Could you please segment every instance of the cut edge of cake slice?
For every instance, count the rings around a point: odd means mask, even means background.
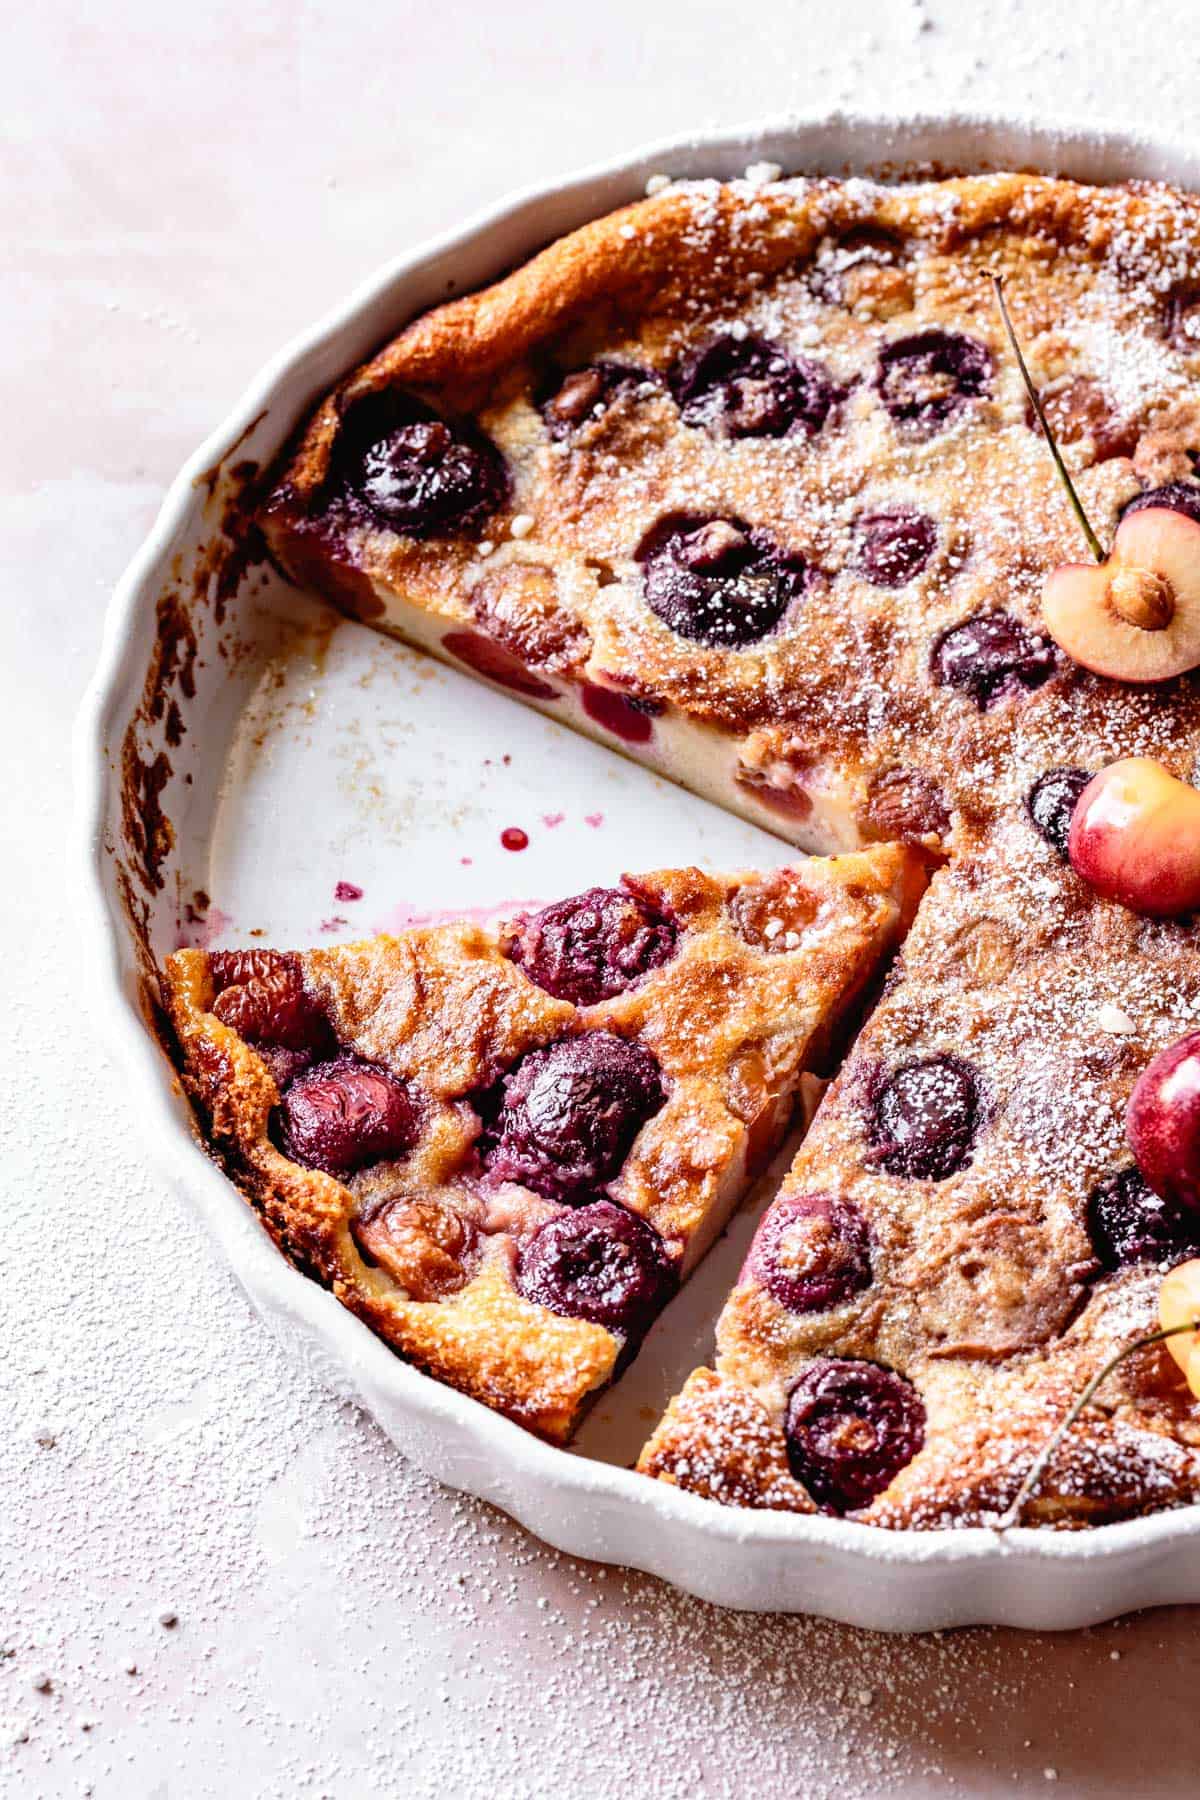
[[[711,875],[693,868],[630,877],[489,929],[470,923],[431,926],[355,944],[297,952],[180,950],[166,960],[164,991],[179,1045],[182,1078],[212,1147],[282,1250],[412,1363],[554,1442],[567,1442],[588,1402],[629,1362],[650,1324],[717,1235],[786,1132],[802,1077],[825,1060],[910,923],[925,882],[924,864],[905,846],[891,845],[762,873]]]

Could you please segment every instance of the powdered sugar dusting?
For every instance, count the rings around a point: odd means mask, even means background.
[[[274,1342],[184,1204],[152,1174],[124,1130],[119,1079],[100,1061],[90,1071],[95,1107],[86,1125],[60,1110],[58,1049],[22,1027],[30,1014],[18,1003],[3,1030],[23,1034],[24,1112],[0,1117],[0,1150],[42,1196],[39,1206],[12,1210],[0,1243],[0,1283],[21,1305],[0,1310],[0,1450],[7,1490],[0,1532],[6,1591],[0,1635],[0,1787],[49,1799],[172,1792],[209,1796],[392,1795],[404,1746],[421,1748],[408,1793],[486,1800],[499,1793],[608,1800],[644,1773],[648,1743],[674,1745],[654,1774],[664,1797],[790,1792],[799,1776],[811,1800],[863,1800],[958,1776],[1032,1779],[1051,1754],[1068,1783],[1082,1772],[1062,1734],[1083,1704],[1113,1780],[1127,1768],[1128,1738],[1110,1724],[1118,1684],[1140,1675],[1171,1692],[1185,1665],[1162,1646],[1162,1620],[1106,1628],[1067,1644],[993,1632],[889,1640],[815,1621],[723,1613],[641,1576],[556,1555],[484,1504],[448,1493],[415,1472],[363,1415],[324,1392],[294,1352]],[[41,1008],[71,982],[57,958],[34,953],[28,971]],[[120,1207],[96,1204],[97,1157]],[[636,1737],[612,1725],[620,1717],[638,1721]]]
[[[631,1778],[643,1752],[611,1728],[612,1717],[631,1710],[641,1731],[677,1747],[655,1778],[663,1796],[783,1791],[800,1766],[813,1800],[907,1792],[914,1779],[978,1766],[974,1752],[991,1728],[1043,1710],[1044,1722],[1026,1751],[1013,1742],[995,1766],[1002,1775],[1039,1769],[1055,1740],[1055,1706],[1041,1694],[1061,1649],[996,1633],[908,1641],[881,1639],[814,1622],[723,1614],[641,1577],[579,1563],[546,1550],[484,1505],[448,1494],[415,1473],[362,1416],[324,1394],[267,1335],[178,1202],[114,1150],[111,1168],[127,1199],[125,1216],[92,1218],[54,1267],[28,1255],[45,1222],[14,1220],[0,1250],[8,1292],[18,1265],[32,1270],[42,1328],[0,1324],[7,1379],[0,1399],[10,1487],[2,1525],[7,1597],[0,1640],[0,1768],[18,1793],[150,1793],[182,1767],[195,1794],[244,1793],[245,1738],[252,1731],[262,1796],[394,1793],[398,1743],[422,1744],[417,1793],[609,1796]],[[1153,1628],[1112,1628],[1080,1642],[1074,1666],[1103,1685],[1112,1644],[1154,1665]],[[572,1730],[540,1734],[530,1761],[529,1695],[547,1699]],[[74,1198],[86,1183],[87,1144],[57,1139]],[[354,1730],[342,1728],[351,1677]],[[134,1307],[142,1321],[134,1346],[127,1323]],[[676,1738],[681,1703],[687,1707],[687,1738]]]
[[[371,924],[371,934],[395,933],[414,927],[435,926],[467,921],[487,927],[543,902],[535,898],[524,897],[503,899],[476,906],[462,906],[433,909],[402,901],[396,903]]]

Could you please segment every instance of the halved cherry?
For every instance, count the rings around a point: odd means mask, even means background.
[[[1118,527],[1109,556],[1098,564],[1066,564],[1051,572],[1041,596],[1044,622],[1053,637],[1074,661],[1097,673],[1129,683],[1152,683],[1168,680],[1200,665],[1200,523],[1179,511],[1153,507],[1127,514]]]
[[[1200,1399],[1200,1332],[1179,1329],[1200,1319],[1200,1259],[1192,1259],[1178,1265],[1164,1278],[1160,1292],[1159,1317],[1162,1330],[1177,1333],[1165,1339],[1165,1346],[1184,1374],[1193,1395]]]
[[[1125,512],[1107,556],[1089,520],[1063,458],[1045,408],[1028,369],[1004,299],[1002,278],[991,276],[996,301],[1034,413],[1042,429],[1065,492],[1095,560],[1093,565],[1068,563],[1052,571],[1042,592],[1043,622],[1059,646],[1077,663],[1099,674],[1128,683],[1143,684],[1167,680],[1200,666],[1200,522],[1163,489],[1163,505],[1156,505],[1150,494]]]

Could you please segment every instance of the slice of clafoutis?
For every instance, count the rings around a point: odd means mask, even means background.
[[[460,922],[304,953],[179,951],[167,960],[165,990],[182,1054],[183,1080],[223,1158],[283,1251],[414,1364],[555,1442],[567,1441],[587,1404],[625,1366],[658,1313],[713,1240],[786,1131],[803,1073],[819,1065],[906,929],[925,883],[922,865],[907,848],[892,845],[763,873],[712,875],[690,868],[625,878],[491,929]]]
[[[1200,1214],[1168,1206],[1142,1180],[1125,1141],[1125,1110],[1140,1069],[1192,1021],[1200,1001],[1200,967],[1189,926],[1154,935],[1127,909],[1089,896],[1061,854],[1062,837],[1040,808],[1007,814],[978,854],[937,872],[879,1003],[818,1110],[781,1192],[764,1216],[718,1323],[715,1368],[696,1371],[669,1407],[638,1461],[642,1472],[730,1505],[810,1512],[817,1508],[896,1529],[995,1524],[1073,1399],[1111,1355],[1154,1330],[1163,1269],[1200,1252]],[[1166,1352],[1155,1347],[1130,1359],[1073,1428],[1022,1512],[1024,1523],[1081,1527],[1195,1499],[1200,1492],[1200,1409]]]

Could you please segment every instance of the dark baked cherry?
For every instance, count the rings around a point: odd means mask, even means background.
[[[502,644],[478,631],[457,630],[443,634],[442,645],[447,652],[488,680],[532,699],[547,701],[559,698],[558,690],[535,674],[515,655]]]
[[[876,1364],[853,1359],[823,1358],[810,1362],[791,1391],[786,1412],[785,1431],[789,1463],[796,1478],[804,1484],[818,1504],[840,1513],[864,1507],[888,1486],[898,1472],[916,1456],[924,1442],[926,1409],[917,1390],[906,1379]]]
[[[906,1063],[889,1074],[874,1092],[870,1134],[879,1162],[891,1174],[911,1179],[939,1181],[949,1178],[968,1162],[979,1120],[981,1095],[973,1068],[955,1055],[941,1054]]]
[[[564,1316],[579,1318],[636,1339],[643,1335],[677,1286],[676,1270],[655,1230],[641,1218],[609,1200],[600,1200],[554,1216],[539,1227],[519,1251],[515,1279],[517,1289],[525,1298]]]
[[[760,1222],[741,1276],[755,1278],[787,1310],[799,1314],[824,1310],[841,1304],[872,1283],[871,1236],[865,1217],[851,1201],[823,1194],[797,1194],[780,1198]]]
[[[338,453],[344,489],[376,518],[401,533],[417,538],[447,533],[467,533],[477,528],[507,499],[508,477],[498,449],[477,427],[440,418],[410,395],[389,391],[360,402],[347,417]]]
[[[950,828],[950,811],[944,793],[934,777],[918,768],[902,764],[880,769],[869,780],[865,820],[876,840],[920,842],[930,835],[939,836]]]
[[[1096,1255],[1105,1269],[1111,1270],[1137,1262],[1176,1263],[1196,1254],[1200,1244],[1200,1213],[1178,1209],[1151,1190],[1135,1165],[1107,1175],[1091,1192],[1087,1205],[1088,1230]]]
[[[659,379],[653,371],[623,363],[601,361],[556,377],[550,391],[541,401],[541,411],[550,436],[556,440],[567,438],[603,410],[619,394],[657,383]]]
[[[896,422],[922,430],[936,430],[946,425],[965,405],[989,394],[993,362],[987,345],[967,335],[931,328],[886,344],[880,352],[876,386],[886,410]]]
[[[554,996],[579,1005],[592,1005],[621,993],[648,972],[666,962],[674,953],[677,932],[670,922],[628,889],[595,887],[516,921],[507,953],[537,985]]]
[[[792,356],[778,344],[758,336],[722,334],[681,358],[670,374],[670,384],[684,422],[729,437],[778,437],[798,433],[814,436],[823,426],[839,391],[823,366],[810,359]]]
[[[859,516],[855,526],[856,542],[853,564],[855,569],[874,585],[887,588],[899,588],[916,577],[926,567],[936,547],[938,527],[932,518],[914,509],[902,507]]]
[[[366,1263],[384,1268],[405,1290],[410,1298],[421,1302],[436,1301],[465,1286],[477,1236],[473,1222],[443,1202],[431,1197],[400,1197],[385,1200],[351,1223],[351,1234]]]
[[[1027,811],[1038,832],[1055,850],[1063,860],[1067,859],[1070,827],[1075,808],[1084,789],[1091,780],[1091,773],[1082,769],[1064,766],[1050,769],[1040,777],[1029,791],[1026,800]]]
[[[1122,517],[1150,508],[1160,508],[1179,512],[1200,523],[1200,482],[1176,480],[1138,494],[1122,509]]]
[[[529,1052],[479,1105],[486,1122],[481,1144],[485,1166],[497,1177],[521,1183],[548,1197],[569,1201],[587,1195],[617,1175],[640,1128],[662,1105],[666,1094],[657,1062],[643,1047],[603,1031],[593,1031]]]
[[[293,1081],[281,1100],[278,1125],[281,1149],[296,1163],[335,1175],[346,1175],[372,1163],[402,1156],[413,1145],[418,1129],[417,1109],[405,1085],[385,1070],[348,1055],[316,1066]]]
[[[209,969],[216,994],[212,1010],[217,1017],[249,1043],[298,1052],[332,1049],[331,1029],[317,1000],[305,988],[300,957],[293,953],[255,950],[242,952],[216,952],[209,957]]]
[[[1184,285],[1174,289],[1168,296],[1163,319],[1164,334],[1175,349],[1185,354],[1200,353],[1200,288],[1193,285]]]
[[[823,246],[808,272],[807,283],[813,295],[829,304],[852,306],[861,296],[859,289],[863,273],[897,269],[905,258],[906,250],[904,240],[896,234],[878,226],[865,224],[850,227],[835,240]],[[897,282],[897,300],[902,296],[911,302],[911,284],[900,290]]]
[[[646,744],[652,741],[654,734],[653,720],[665,711],[665,703],[655,699],[621,693],[609,686],[585,681],[577,691],[585,715],[623,741],[636,744]]]
[[[1020,691],[1034,691],[1058,673],[1058,655],[1052,639],[1032,630],[1007,612],[994,612],[978,615],[948,630],[937,640],[930,660],[935,681],[969,694],[981,711]]]
[[[651,611],[681,637],[715,646],[739,647],[761,639],[774,629],[790,605],[802,597],[809,581],[804,560],[783,554],[768,536],[736,519],[676,514],[660,519],[644,536],[635,554],[643,569],[645,596]]]

